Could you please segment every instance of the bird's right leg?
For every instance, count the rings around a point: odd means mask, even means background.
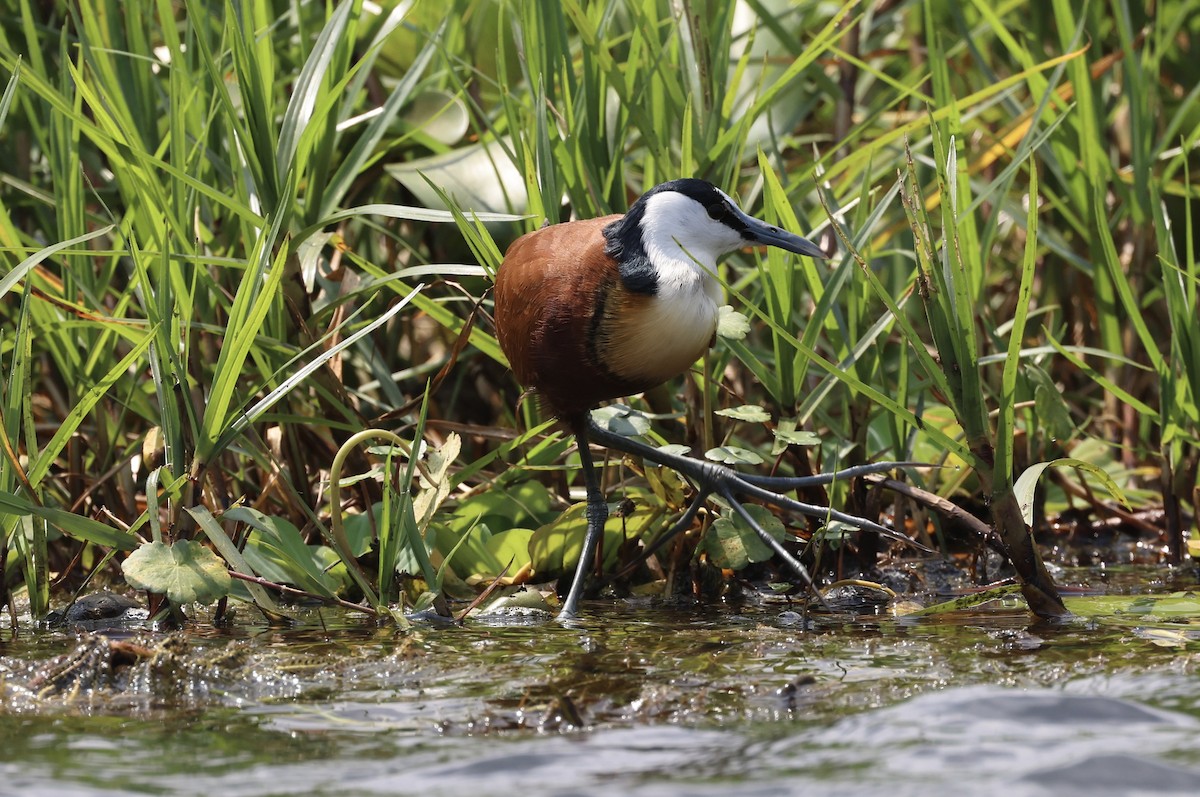
[[[585,591],[588,576],[594,565],[597,548],[602,537],[608,514],[607,504],[601,491],[599,479],[591,454],[588,441],[588,423],[573,424],[582,466],[587,498],[586,516],[587,528],[578,564],[569,592],[560,612],[559,619],[571,620],[577,617],[579,601]]]

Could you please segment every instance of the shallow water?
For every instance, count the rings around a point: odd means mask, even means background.
[[[1167,647],[1129,627],[1036,624],[1023,609],[998,607],[936,619],[853,618],[807,625],[780,605],[731,610],[597,600],[576,628],[550,622],[421,629],[409,638],[324,611],[304,628],[282,631],[246,624],[222,631],[189,631],[181,667],[134,667],[116,686],[37,698],[26,688],[32,672],[76,644],[73,635],[44,632],[0,644],[0,795],[96,795],[467,794],[490,793],[674,795],[907,794],[1196,794],[1200,778],[1200,682],[1193,644],[1184,640]]]

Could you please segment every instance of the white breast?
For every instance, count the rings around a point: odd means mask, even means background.
[[[714,279],[695,280],[689,285],[677,285],[668,291],[660,281],[658,293],[649,301],[646,309],[633,318],[626,319],[618,329],[613,330],[613,350],[619,360],[615,365],[624,377],[648,383],[660,383],[685,372],[709,347],[716,329],[721,295],[720,287]]]
[[[652,381],[665,381],[687,370],[708,348],[715,332],[723,293],[715,274],[717,258],[741,246],[740,236],[728,227],[712,220],[695,201],[678,193],[668,192],[650,198],[642,223],[642,244],[656,275],[657,289],[646,309],[635,318],[626,320],[614,334],[622,374]]]

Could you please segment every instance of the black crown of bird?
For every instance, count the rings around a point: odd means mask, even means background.
[[[495,277],[494,314],[497,337],[518,381],[569,427],[577,439],[587,494],[587,529],[575,576],[559,617],[576,618],[608,513],[589,448],[589,441],[675,469],[693,482],[697,492],[685,512],[660,541],[688,527],[710,494],[719,494],[810,589],[814,585],[805,567],[746,511],[738,496],[757,499],[784,509],[839,521],[910,542],[874,521],[789,498],[784,491],[895,468],[904,463],[882,462],[809,477],[772,477],[741,474],[715,463],[662,451],[597,426],[589,413],[601,402],[642,392],[686,372],[714,343],[723,290],[714,275],[719,258],[749,246],[773,246],[803,256],[825,259],[825,253],[811,241],[745,214],[729,196],[705,180],[689,178],[660,183],[642,195],[625,214],[559,223],[523,235],[510,246]]]

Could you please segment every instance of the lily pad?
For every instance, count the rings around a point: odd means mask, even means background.
[[[141,546],[123,561],[122,568],[126,580],[133,588],[166,595],[173,604],[180,605],[195,602],[206,604],[229,594],[232,581],[223,561],[207,548],[191,540],[181,540],[169,545],[159,542],[149,543]]]

